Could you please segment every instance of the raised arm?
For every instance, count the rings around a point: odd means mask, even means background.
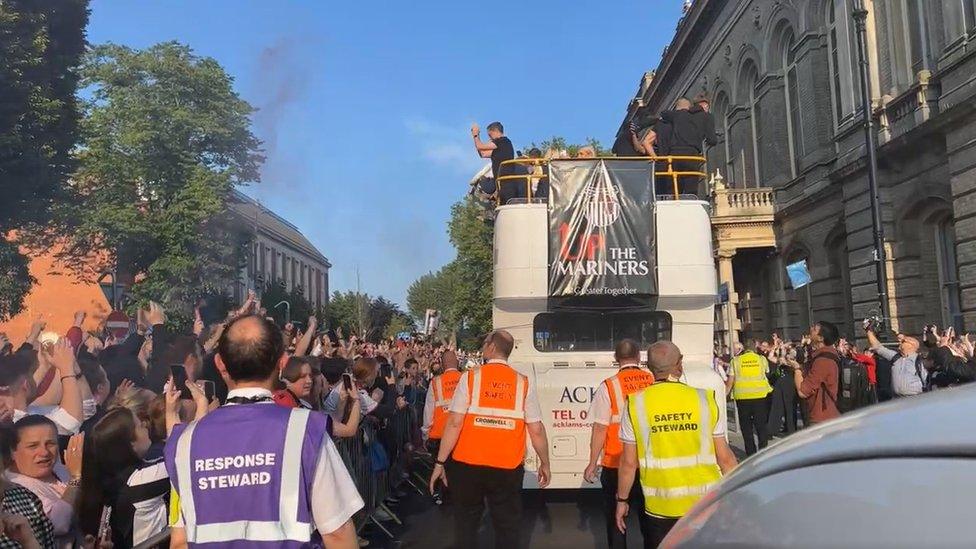
[[[305,356],[307,353],[317,328],[317,319],[315,315],[310,315],[308,319],[307,329],[296,345],[294,356]]]

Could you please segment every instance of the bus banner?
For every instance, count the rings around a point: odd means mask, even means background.
[[[653,164],[648,162],[621,160],[563,161],[550,162],[549,293],[550,297],[624,297],[655,295],[652,204],[653,198]]]

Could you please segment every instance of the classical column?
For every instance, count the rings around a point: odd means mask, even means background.
[[[736,254],[737,249],[724,249],[720,248],[717,252],[718,264],[718,276],[720,284],[726,284],[728,289],[728,300],[724,307],[723,322],[723,326],[719,327],[721,331],[726,333],[726,343],[729,345],[730,353],[734,344],[739,341],[738,326],[739,326],[736,307],[738,300],[735,289],[733,271],[733,259]]]

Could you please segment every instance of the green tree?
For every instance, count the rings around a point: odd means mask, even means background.
[[[532,142],[528,148],[537,148],[544,153],[549,150],[566,150],[570,156],[575,156],[582,147],[588,145],[594,148],[598,156],[611,156],[612,154],[610,150],[603,147],[599,140],[589,137],[582,143],[576,144],[570,144],[564,137],[558,136],[553,136],[542,141],[538,144]]]
[[[407,294],[407,305],[410,315],[418,325],[422,325],[425,319],[427,309],[435,309],[440,311],[441,315],[437,337],[447,337],[458,328],[454,307],[454,297],[456,290],[455,270],[450,264],[434,273],[427,273],[416,280],[409,288]]]
[[[320,327],[322,326],[326,316],[324,310],[320,310],[316,305],[306,298],[303,287],[299,285],[294,286],[289,292],[283,280],[268,281],[262,290],[260,298],[260,306],[266,310],[269,316],[273,318],[278,325],[282,327],[289,321],[300,325],[304,331],[307,327],[309,316],[316,316]],[[282,302],[287,302],[288,306],[275,307]]]
[[[493,269],[493,224],[483,219],[483,206],[471,196],[453,205],[448,228],[450,239],[457,252],[456,258],[447,267],[454,282],[453,303],[449,313],[462,331],[459,341],[470,347],[476,335],[486,333],[492,329]]]
[[[335,291],[330,299],[329,314],[329,327],[333,329],[341,328],[345,335],[355,335],[366,340],[376,342],[387,336],[391,329],[397,329],[397,331],[412,330],[413,323],[409,316],[400,309],[398,305],[381,296],[372,299],[368,294],[350,291],[344,293]]]
[[[189,47],[170,41],[140,51],[112,44],[93,48],[85,60],[82,83],[89,93],[82,125],[82,144],[78,156],[81,165],[74,177],[77,199],[63,216],[71,230],[70,241],[58,258],[78,273],[89,278],[114,265],[131,277],[142,275],[131,289],[138,301],[154,299],[177,309],[202,287],[224,287],[236,279],[245,255],[249,234],[236,229],[225,205],[235,185],[258,180],[261,157],[258,140],[251,133],[249,117],[254,110],[233,91],[232,79],[214,59],[196,56]],[[92,254],[93,244],[106,253]]]
[[[66,181],[75,167],[71,152],[77,141],[78,108],[75,96],[78,82],[78,69],[85,46],[85,29],[88,18],[88,0],[7,0],[0,3],[0,147],[0,240],[0,272],[7,277],[0,284],[0,322],[20,312],[26,295],[34,281],[26,272],[27,259],[19,251],[17,245],[6,240],[14,229],[24,229],[18,237],[48,225],[52,208],[62,200],[67,188]],[[15,280],[8,277],[15,273],[20,277]]]

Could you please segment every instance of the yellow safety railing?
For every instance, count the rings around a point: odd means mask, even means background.
[[[655,177],[671,177],[674,200],[680,197],[679,177],[697,177],[704,178],[707,174],[702,171],[675,171],[673,164],[677,162],[696,162],[702,164],[706,161],[704,157],[698,156],[668,156],[646,157],[610,157],[576,158],[554,158],[550,159],[522,157],[502,162],[499,168],[500,173],[507,166],[521,165],[530,167],[547,165],[552,162],[563,162],[605,160],[617,160],[655,162],[658,167],[666,164],[667,170],[655,170]],[[528,201],[532,201],[532,181],[541,179],[548,176],[537,173],[529,173],[527,174],[503,175],[496,178],[495,200],[497,205],[500,205],[501,185],[514,181],[525,181]]]

